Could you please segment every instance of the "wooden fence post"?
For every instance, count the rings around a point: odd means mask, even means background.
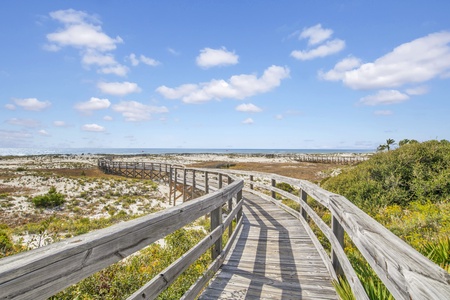
[[[272,187],[276,187],[276,181],[275,179],[271,179],[271,183]],[[273,199],[276,199],[276,193],[275,191],[271,191],[271,195]]]
[[[300,196],[302,200],[306,203],[307,201],[307,194],[302,188],[300,191]],[[305,210],[303,205],[301,205],[300,210],[300,212],[302,216],[306,221],[307,219],[307,214],[306,210]]]
[[[250,175],[250,189],[254,190],[252,189],[254,189],[253,180],[254,180],[253,175]]]
[[[187,171],[185,168],[183,171],[183,204],[186,200],[187,192],[186,188],[187,180],[186,182],[187,178],[186,180]]]
[[[195,197],[195,188],[196,184],[195,186],[196,181],[195,170],[192,170],[192,188],[191,199],[194,199]]]
[[[208,177],[208,173],[206,170],[204,173],[205,179],[204,177],[205,183],[204,181],[205,187],[205,193],[208,194],[209,192],[209,184]]]
[[[333,233],[339,242],[339,243],[344,250],[344,232],[345,232],[343,228],[336,218],[333,215],[332,220],[332,229]],[[332,249],[332,264],[335,271],[338,276],[340,275],[344,275],[344,273],[340,263],[337,257],[333,248]]]
[[[216,228],[221,225],[222,221],[221,210],[222,212],[222,206],[220,206],[211,212],[210,221],[210,230],[212,231]],[[216,241],[212,247],[211,251],[212,260],[215,260],[220,254],[222,250],[222,236],[220,236],[220,238]]]

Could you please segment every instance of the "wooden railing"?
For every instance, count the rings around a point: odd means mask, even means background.
[[[185,183],[184,192],[189,185],[192,189],[191,194],[202,195],[171,208],[136,219],[69,239],[40,248],[4,258],[0,260],[0,299],[45,299],[88,276],[120,260],[196,220],[206,215],[210,216],[211,232],[189,251],[136,292],[128,299],[152,299],[156,297],[174,281],[181,273],[205,252],[211,249],[213,261],[204,274],[183,296],[187,299],[195,298],[221,265],[242,224],[242,194],[243,180],[232,175],[202,170],[187,169],[181,166],[161,164],[126,164],[105,160],[99,160],[98,164],[105,172],[133,177],[157,178],[173,187],[174,196],[180,188],[177,182]],[[224,248],[222,244],[222,234],[229,229],[230,238]],[[227,210],[227,217],[222,221],[222,210]],[[188,170],[198,175],[189,179]],[[232,220],[237,220],[233,231]]]
[[[344,197],[327,191],[307,181],[272,174],[240,171],[228,171],[229,174],[238,175],[245,179],[245,184],[244,190],[254,193],[284,209],[298,218],[304,225],[326,264],[329,271],[336,280],[343,274],[348,281],[357,299],[369,299],[349,260],[344,251],[344,232],[346,233],[387,288],[396,299],[450,299],[450,274],[429,260],[357,207]],[[331,227],[327,225],[307,203],[309,196],[331,212],[332,218]],[[331,255],[324,249],[309,225],[309,220],[313,221],[331,244]],[[277,194],[294,201],[300,205],[299,211],[290,208],[277,199]],[[286,183],[292,186],[297,191],[299,196],[287,192],[276,187],[278,183]]]

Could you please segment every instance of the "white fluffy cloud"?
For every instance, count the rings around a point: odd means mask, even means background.
[[[113,55],[107,52],[115,50],[118,44],[124,42],[119,36],[113,38],[104,33],[100,25],[100,21],[96,17],[89,15],[85,12],[70,9],[55,11],[50,13],[51,18],[58,21],[63,24],[63,28],[60,28],[55,32],[47,34],[47,40],[51,43],[44,47],[50,51],[58,51],[64,47],[72,47],[80,50],[83,65],[88,67],[91,65],[99,66],[98,72],[104,74],[114,74],[120,76],[125,76],[129,69],[118,63],[115,59]]]
[[[6,109],[11,110],[15,110],[16,108],[16,106],[12,104],[6,104],[5,107]]]
[[[361,64],[347,69],[339,69],[338,65],[343,62],[338,63],[333,70],[328,72],[319,74],[324,80],[340,80],[347,86],[353,89],[382,89],[398,87],[408,84],[415,84],[424,82],[440,76],[443,76],[450,71],[450,32],[436,32],[401,45],[397,47],[392,51],[370,63]]]
[[[137,55],[133,53],[129,55],[128,58],[133,66],[137,66],[141,63],[151,66],[157,66],[161,64],[160,62],[152,58],[147,57],[143,55],[137,56],[135,56]]]
[[[52,104],[48,101],[39,101],[38,99],[34,98],[27,98],[23,99],[15,99],[13,100],[16,105],[23,108],[23,109],[31,111],[41,111],[49,107]]]
[[[262,109],[253,104],[249,103],[250,104],[242,104],[237,106],[236,109],[237,111],[246,112],[251,112],[255,113],[263,111],[262,110]]]
[[[381,90],[376,93],[377,94],[367,96],[360,99],[359,103],[365,105],[373,106],[380,105],[387,105],[399,103],[403,102],[409,99],[409,96],[400,92],[397,90]]]
[[[306,39],[308,39],[308,44],[311,45],[315,45],[320,43],[330,38],[333,33],[334,32],[330,29],[324,29],[321,24],[317,24],[317,25],[304,29],[300,34],[299,38]]]
[[[203,68],[208,68],[217,66],[234,65],[238,63],[239,56],[232,52],[228,51],[224,48],[218,49],[205,48],[201,50],[200,49],[200,53],[196,60],[197,65]]]
[[[89,101],[86,102],[82,102],[75,105],[75,109],[81,112],[89,114],[90,113],[95,110],[99,110],[108,108],[111,104],[109,100],[107,99],[100,99],[95,97],[91,97]]]
[[[123,101],[118,104],[112,106],[113,110],[122,114],[126,121],[132,122],[136,122],[150,120],[152,115],[155,114],[166,113],[170,111],[164,106],[156,107],[158,106],[151,106],[143,104],[139,102],[133,101]]]
[[[308,39],[308,46],[314,46],[315,48],[303,50],[295,50],[291,52],[291,56],[299,60],[310,60],[319,57],[323,57],[331,55],[339,52],[345,48],[345,41],[338,39],[329,40],[334,32],[330,29],[326,29],[322,28],[321,24],[317,24],[317,25],[307,28],[302,31],[299,36],[300,39]]]
[[[101,126],[97,124],[86,124],[81,127],[81,128],[83,131],[96,132],[104,132],[106,130],[105,127]]]
[[[252,118],[248,118],[242,121],[243,124],[249,124],[249,125],[254,123],[254,120]]]
[[[96,85],[101,91],[103,93],[118,96],[124,96],[128,94],[135,93],[137,93],[141,91],[140,87],[135,83],[129,82],[100,82]]]
[[[60,22],[65,26],[53,33],[47,34],[47,38],[52,45],[60,47],[70,46],[82,49],[95,49],[99,51],[108,51],[116,49],[116,43],[122,43],[123,41],[119,36],[112,38],[103,32],[101,26],[96,25],[100,23],[98,19],[84,12],[71,9],[55,11],[50,13],[51,18]]]
[[[328,41],[324,44],[319,46],[316,48],[309,50],[295,50],[291,52],[291,56],[299,60],[310,60],[319,57],[323,57],[331,55],[339,52],[345,48],[345,41],[339,39],[335,39],[330,41]]]
[[[220,100],[225,98],[242,99],[258,94],[267,92],[279,86],[282,80],[289,77],[289,69],[285,67],[275,66],[273,65],[265,70],[262,76],[258,78],[255,74],[245,74],[232,76],[229,80],[212,80],[209,82],[197,84],[185,84],[175,88],[170,88],[162,85],[155,90],[168,99],[180,99],[186,103],[200,103],[209,101],[213,99]]]

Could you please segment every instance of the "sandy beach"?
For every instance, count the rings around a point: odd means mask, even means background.
[[[72,219],[86,218],[90,220],[111,218],[117,216],[131,218],[164,209],[170,206],[168,202],[168,187],[146,180],[141,180],[108,175],[103,174],[97,167],[97,160],[105,156],[87,154],[85,155],[53,155],[0,157],[0,223],[11,229],[17,229],[14,235],[14,240],[26,244],[30,248],[53,242],[55,238],[48,228],[41,233],[26,229],[27,224],[40,224],[49,218]],[[342,164],[301,162],[297,155],[211,154],[200,154],[127,155],[107,157],[118,161],[135,162],[156,162],[187,165],[195,167],[210,168],[224,167],[273,173],[318,182],[323,178],[340,172]],[[57,192],[65,196],[65,204],[55,208],[38,208],[31,202],[34,197],[47,194],[51,187],[55,187]]]

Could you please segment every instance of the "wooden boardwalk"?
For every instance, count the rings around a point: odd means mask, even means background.
[[[213,280],[199,299],[339,299],[331,282],[331,278],[319,254],[302,225],[298,220],[283,210],[259,197],[249,193],[244,193],[244,208],[245,216],[241,235],[236,241],[233,250]]]

